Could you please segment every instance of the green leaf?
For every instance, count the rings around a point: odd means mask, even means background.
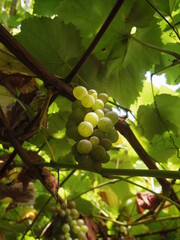
[[[0,106],[5,113],[7,112],[7,108],[9,104],[12,104],[15,100],[16,98],[11,94],[9,90],[7,90],[4,86],[0,85],[0,97],[1,95],[0,100]]]
[[[155,135],[152,140],[152,141],[148,146],[148,152],[150,155],[151,156],[159,162],[163,163],[167,162],[167,161],[177,150],[173,144],[172,140],[169,135],[170,134],[166,132],[162,135]]]
[[[51,16],[56,14],[57,12],[57,8],[59,4],[62,1],[60,0],[50,0],[52,1],[46,0],[35,0],[34,7],[34,11],[32,11],[36,14],[43,16]]]
[[[155,109],[153,105],[149,105],[145,106],[143,105],[139,107],[137,115],[138,123],[138,127],[142,129],[143,133],[143,134],[147,139],[151,140],[155,134],[159,134],[160,135],[168,129],[173,131],[178,132],[178,128],[180,127],[179,119],[180,99],[179,97],[166,94],[163,94],[155,96],[156,105],[157,103],[158,113]]]
[[[82,49],[80,43],[80,39],[79,34],[75,27],[71,24],[66,25],[62,23],[60,19],[56,18],[52,19],[43,17],[39,18],[37,17],[33,17],[22,22],[21,33],[16,36],[17,40],[38,60],[46,67],[51,71],[56,74],[62,77],[66,76],[72,68],[70,62],[77,57],[81,56]]]
[[[164,14],[169,15],[171,14],[173,10],[175,11],[178,7],[178,5],[179,1],[177,0],[173,0],[159,1],[153,0],[151,1],[154,6]]]
[[[137,27],[144,27],[149,26],[153,18],[153,16],[155,12],[155,10],[148,5],[147,1],[135,1],[131,9],[130,13],[127,18],[126,21],[129,25],[130,23],[132,27],[136,26]]]

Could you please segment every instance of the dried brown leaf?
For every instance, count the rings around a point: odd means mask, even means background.
[[[161,199],[156,195],[150,192],[141,192],[143,193],[139,193],[136,195],[136,199],[137,211],[138,213],[142,213],[145,209],[147,209],[153,212],[157,206],[158,206],[161,201]]]

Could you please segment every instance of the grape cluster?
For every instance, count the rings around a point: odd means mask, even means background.
[[[53,210],[55,213],[56,219],[56,223],[55,223],[57,227],[56,228],[56,239],[61,240],[81,240],[85,238],[88,230],[88,228],[85,224],[84,220],[79,218],[79,213],[77,209],[75,207],[75,202],[73,201],[68,201],[70,202],[65,202],[60,205],[62,206],[58,206],[53,209]],[[57,224],[61,223],[60,224],[60,225]]]
[[[66,127],[66,133],[67,137],[72,139],[76,141],[76,144],[72,148],[72,152],[74,156],[80,167],[84,169],[97,171],[97,172],[101,171],[102,163],[107,163],[110,159],[108,152],[111,148],[113,143],[114,143],[118,140],[119,136],[118,132],[114,127],[118,120],[118,114],[113,111],[111,107],[107,105],[108,100],[109,96],[105,93],[96,94],[98,93],[93,89],[88,90],[82,86],[78,86],[74,88],[73,93],[74,96],[77,100],[73,103],[72,108],[72,112],[69,117]]]

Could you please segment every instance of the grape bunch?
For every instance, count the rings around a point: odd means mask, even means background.
[[[75,209],[76,205],[74,201],[68,201],[70,202],[65,202],[61,204],[61,205],[54,208],[53,209],[53,210],[55,214],[55,220],[56,218],[55,225],[56,227],[54,231],[56,236],[56,239],[61,240],[81,240],[85,238],[88,230],[88,228],[85,224],[84,220],[79,218],[79,213],[77,209],[76,208]]]
[[[108,152],[111,148],[113,143],[117,141],[119,137],[118,131],[113,127],[117,122],[119,117],[117,113],[113,111],[111,107],[107,105],[109,96],[105,93],[98,94],[94,89],[87,90],[84,86],[78,86],[73,89],[73,94],[76,100],[72,105],[72,112],[69,117],[66,127],[66,133],[67,137],[72,139],[76,141],[75,145],[72,148],[72,152],[74,156],[80,167],[87,170],[93,170],[99,172],[101,171],[102,165],[103,163],[107,163],[110,159]]]

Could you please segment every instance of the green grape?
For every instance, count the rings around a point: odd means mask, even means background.
[[[106,108],[103,108],[104,115],[108,113],[110,110],[109,109],[105,107]]]
[[[82,219],[78,219],[77,221],[77,225],[82,226],[85,224],[84,220]]]
[[[78,160],[82,155],[78,152],[77,147],[77,143],[73,145],[71,149],[71,151],[74,156],[76,160],[77,162]]]
[[[95,113],[98,115],[98,116],[100,120],[103,116],[104,118],[104,114],[103,110],[99,109],[98,109],[94,111],[96,112]]]
[[[106,149],[104,150],[109,151],[111,149],[112,145],[112,141],[108,138],[102,138],[100,141],[100,145],[101,145]]]
[[[95,104],[95,100],[94,97],[88,94],[89,95],[87,95],[81,100],[82,104],[85,108],[90,108]]]
[[[104,103],[105,105],[108,101],[109,96],[105,93],[101,93],[99,94],[98,95],[98,99],[101,99]]]
[[[65,210],[61,209],[61,211],[59,211],[59,213],[60,217],[64,217],[66,215]]]
[[[104,117],[100,119],[98,124],[98,128],[102,131],[106,132],[110,131],[113,127],[113,122],[108,117]]]
[[[93,160],[89,155],[85,155],[81,157],[78,162],[80,167],[87,170],[91,170],[93,166],[94,161]]]
[[[102,110],[104,107],[104,102],[102,100],[98,99],[97,99],[94,104],[93,106],[92,104],[92,108],[95,112],[95,110],[100,109]]]
[[[76,141],[80,140],[81,138],[81,137],[78,132],[78,127],[77,126],[73,126],[67,129],[66,130],[66,135],[67,137]]]
[[[82,225],[80,228],[82,232],[87,233],[88,231],[88,227],[86,225]]]
[[[110,156],[106,151],[106,153],[105,157],[101,160],[101,163],[106,163],[110,161]]]
[[[68,207],[71,209],[76,207],[76,205],[75,201],[69,201],[68,203]]]
[[[90,89],[89,91],[88,89],[88,94],[93,96],[96,101],[97,98],[97,94],[96,90],[92,89]]]
[[[61,208],[65,210],[67,207],[68,206],[67,201],[65,201],[61,204]]]
[[[77,143],[77,149],[80,154],[87,154],[91,152],[92,148],[92,144],[89,140],[83,139],[81,140]]]
[[[86,137],[90,137],[88,136],[92,135],[93,131],[93,127],[92,124],[86,121],[84,121],[80,123],[78,127],[78,131],[81,136]]]
[[[62,230],[64,232],[69,232],[70,231],[70,227],[69,224],[65,223],[64,225],[63,223]]]
[[[100,172],[102,168],[102,166],[101,162],[94,162],[93,169],[95,172]]]
[[[117,113],[113,111],[110,111],[106,113],[105,116],[106,117],[110,118],[115,126],[116,122],[117,123],[119,118]]]
[[[71,214],[71,210],[68,208],[66,208],[65,211],[66,216]]]
[[[80,228],[77,224],[76,226],[74,226],[72,230],[74,232],[72,233],[78,234],[80,232]]]
[[[86,88],[82,86],[78,86],[73,89],[73,94],[76,99],[80,100],[84,99],[82,98],[85,97],[88,93]]]
[[[67,240],[70,236],[70,233],[68,232],[67,231],[64,235]]]
[[[83,108],[82,104],[80,100],[75,100],[72,104],[72,110],[74,110],[76,108]]]
[[[70,221],[70,226],[72,227],[77,225],[77,223],[78,219],[77,221],[74,219]]]
[[[86,236],[86,234],[85,233],[80,231],[78,234],[78,236],[80,240],[85,238]]]
[[[119,135],[117,130],[113,128],[114,129],[112,129],[106,133],[106,137],[110,139],[112,142],[113,143],[114,143],[119,139]]]
[[[62,235],[58,235],[57,237],[57,240],[65,240],[65,236],[61,234]]]
[[[93,112],[90,112],[86,114],[84,118],[84,121],[86,121],[90,122],[93,126],[94,127],[96,127],[97,123],[98,125],[99,119],[99,118],[97,114]]]
[[[94,129],[94,131],[92,135],[95,136],[96,136],[100,139],[104,137],[105,135],[105,133],[99,129]]]
[[[79,213],[77,209],[73,208],[72,210],[71,208],[71,214],[72,218],[78,219],[77,218],[79,217]]]
[[[91,136],[90,139],[89,139],[92,144],[93,147],[94,145],[94,147],[98,145],[99,143],[100,142],[98,137],[96,136]]]
[[[100,163],[105,156],[106,154],[106,151],[104,147],[100,145],[99,145],[95,147],[94,147],[90,155],[91,155],[91,156],[94,160],[95,161],[99,161]]]
[[[73,219],[71,215],[66,215],[66,221],[69,222],[73,220],[71,219]]]
[[[84,118],[84,114],[85,116],[83,109],[81,108],[75,108],[71,114],[70,117],[71,119],[78,123],[82,122]]]

